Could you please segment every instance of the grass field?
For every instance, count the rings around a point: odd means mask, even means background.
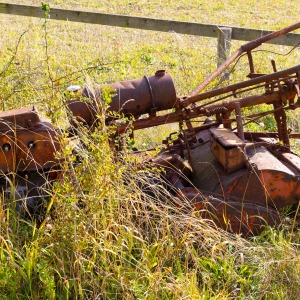
[[[61,154],[66,159],[64,180],[56,184],[51,192],[50,211],[41,227],[22,219],[14,213],[13,204],[0,206],[0,299],[300,299],[300,242],[299,225],[296,219],[287,217],[279,229],[268,228],[261,236],[247,240],[220,230],[195,215],[186,215],[173,208],[166,193],[164,203],[145,196],[136,182],[149,182],[149,176],[129,163],[116,162],[110,150],[107,134],[102,131],[89,134],[83,130],[80,137],[89,147],[81,149],[82,163],[71,171],[68,162],[76,159],[68,142],[62,137],[63,150]],[[151,75],[158,69],[167,69],[174,79],[178,95],[185,95],[201,82],[216,66],[216,39],[109,27],[13,16],[0,15],[0,104],[2,110],[24,106],[35,105],[44,117],[50,118],[55,125],[63,128],[67,126],[64,105],[64,90],[70,84],[99,84]],[[221,1],[142,1],[83,1],[50,1],[50,6],[181,20],[264,29],[278,29],[298,21],[300,9],[297,1]],[[266,52],[254,55],[258,71],[271,72],[270,59],[276,59],[279,70],[299,64],[299,48],[287,56]],[[143,133],[139,141],[150,147],[157,145],[173,127]],[[243,80],[248,73],[247,62],[242,60],[231,77],[232,81]],[[290,47],[264,46],[264,49],[284,54],[290,51]],[[25,4],[40,5],[40,1],[17,1]],[[294,127],[298,127],[298,113],[293,113]],[[83,202],[86,209],[76,209],[77,201]],[[232,52],[242,44],[233,40]]]

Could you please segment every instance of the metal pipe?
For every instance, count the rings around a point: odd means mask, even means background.
[[[190,96],[194,96],[198,94],[207,86],[218,76],[237,58],[242,54],[245,52],[248,52],[259,46],[263,43],[297,29],[300,28],[300,22],[297,23],[277,31],[268,34],[248,43],[247,43],[239,48],[234,54],[227,59],[212,73],[207,77],[205,78],[203,82],[192,91],[189,95]]]
[[[247,87],[252,86],[266,82],[269,82],[276,79],[283,78],[295,73],[300,72],[300,65],[297,65],[297,66],[281,71],[270,74],[265,75],[252,79],[242,82],[231,85],[204,93],[197,95],[196,95],[180,100],[183,107],[185,107],[193,103],[210,98],[216,96],[226,93],[233,92],[242,88],[246,88]]]
[[[236,102],[235,105],[235,110],[237,126],[238,134],[239,138],[244,141],[245,140],[244,135],[243,125],[242,120],[241,111],[241,107],[239,102]]]

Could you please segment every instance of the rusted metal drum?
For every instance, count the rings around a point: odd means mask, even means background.
[[[158,70],[155,75],[150,77],[144,76],[143,78],[132,80],[114,83],[93,89],[91,88],[84,88],[82,92],[82,96],[94,100],[90,103],[81,101],[71,101],[68,106],[73,115],[80,121],[84,121],[90,126],[93,124],[96,114],[104,108],[101,100],[101,96],[104,90],[111,87],[114,92],[114,94],[106,110],[107,113],[114,112],[126,116],[133,116],[137,119],[140,115],[147,114],[152,114],[158,111],[170,109],[174,107],[177,99],[174,85],[171,75],[164,70]]]
[[[131,115],[138,116],[144,114],[149,113],[153,110],[160,111],[169,109],[173,107],[176,101],[176,93],[172,78],[165,70],[160,70],[155,73],[155,76],[146,77],[146,76],[140,79],[119,82],[103,86],[106,88],[111,87],[115,90],[116,94],[111,100],[108,110],[126,115]],[[89,98],[95,98],[99,102],[103,88],[103,87],[97,88],[94,91],[88,88],[85,88],[82,93],[83,96]]]

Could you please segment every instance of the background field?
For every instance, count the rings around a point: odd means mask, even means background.
[[[148,176],[126,163],[114,163],[105,133],[97,132],[92,136],[83,131],[81,137],[90,147],[82,150],[82,164],[73,170],[66,172],[66,179],[55,186],[49,207],[53,205],[52,210],[40,228],[16,216],[10,206],[0,207],[0,297],[6,299],[223,299],[299,299],[300,270],[299,233],[295,216],[286,218],[278,230],[269,228],[262,236],[248,240],[218,230],[195,215],[188,216],[173,209],[167,195],[165,204],[144,196],[136,181],[149,181]],[[170,72],[174,80],[178,95],[186,95],[216,68],[216,39],[166,33],[56,21],[52,21],[50,9],[50,20],[0,15],[0,105],[2,110],[31,105],[35,105],[44,117],[50,118],[54,124],[63,128],[67,126],[64,107],[64,89],[71,84],[98,84],[152,75],[157,69],[165,69]],[[215,1],[82,1],[50,1],[50,6],[141,16],[275,30],[299,21],[300,8],[297,1]],[[271,72],[271,59],[275,59],[279,70],[299,64],[299,48],[287,56],[280,56],[290,51],[289,47],[267,45],[262,48],[273,52],[263,52],[255,55],[257,71]],[[151,147],[159,143],[173,127],[142,133],[139,143]],[[247,62],[242,59],[231,76],[231,81],[244,80],[248,72]],[[75,159],[67,141],[62,137],[63,155],[66,159],[65,169],[69,170],[70,166],[67,162]],[[297,113],[290,115],[291,126],[299,128]],[[86,209],[78,211],[74,205],[82,200]],[[17,1],[24,4],[40,5],[40,1]],[[232,52],[240,46],[241,42],[232,41]]]
[[[174,33],[164,33],[104,26],[55,21],[50,21],[47,26],[48,34],[48,56],[53,78],[57,79],[72,72],[93,66],[100,67],[91,72],[93,78],[99,83],[138,77],[147,74],[152,74],[155,70],[163,68],[168,70],[174,78],[177,89],[179,95],[184,95],[200,82],[202,78],[210,73],[216,67],[216,39],[181,35]],[[179,20],[254,28],[275,30],[291,24],[297,21],[299,9],[296,3],[286,5],[282,0],[275,3],[269,1],[259,4],[249,1],[240,5],[232,1],[223,2],[213,1],[205,3],[198,1],[186,1],[178,3],[174,1],[102,1],[98,4],[93,1],[64,1],[63,7],[105,12]],[[1,61],[3,65],[10,56],[9,48],[13,49],[22,33],[26,31],[20,45],[17,57],[20,68],[32,70],[36,75],[34,82],[34,86],[45,84],[42,69],[45,65],[45,47],[43,21],[32,18],[1,15],[1,50],[2,54]],[[263,56],[259,56],[257,61],[258,71],[265,69],[271,70],[270,58],[276,58],[282,68],[297,63],[297,55],[282,58],[269,53]],[[241,63],[235,75],[245,79],[246,72],[241,72],[246,66]],[[290,48],[265,46],[267,49],[282,53]],[[240,42],[232,41],[232,52],[239,47]],[[21,3],[38,5],[39,1],[18,1]],[[49,5],[58,6],[63,5],[60,1],[52,1]]]

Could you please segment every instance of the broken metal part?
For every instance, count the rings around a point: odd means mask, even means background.
[[[12,110],[1,112],[0,113],[0,132],[5,132],[8,130],[13,130],[17,128],[30,128],[34,126],[37,126],[41,120],[40,119],[37,112],[33,106],[32,110],[31,108],[23,108]]]
[[[193,209],[203,218],[212,220],[215,224],[225,230],[241,234],[245,236],[261,234],[267,224],[271,226],[278,225],[280,222],[279,212],[272,208],[268,208],[244,201],[236,201],[237,199],[228,197],[224,200],[217,195],[206,192],[201,192],[194,188],[183,188],[177,195],[185,204],[187,199],[188,200]]]
[[[193,103],[221,95],[231,92],[235,92],[239,90],[264,83],[269,82],[269,83],[273,81],[275,83],[282,79],[287,78],[291,78],[294,74],[294,78],[300,70],[300,65],[281,71],[274,73],[265,75],[252,79],[242,82],[227,86],[222,88],[216,89],[197,95],[191,96],[186,98],[181,101],[182,105],[187,106]]]
[[[135,130],[175,122],[179,122],[182,131],[174,141],[167,143],[167,148],[150,162],[156,166],[163,167],[162,177],[181,195],[191,200],[191,193],[185,194],[186,189],[194,189],[192,200],[197,198],[194,208],[201,210],[201,217],[213,219],[221,227],[246,235],[250,232],[257,234],[261,232],[264,224],[274,225],[279,223],[278,209],[297,203],[300,196],[299,169],[300,161],[286,155],[290,150],[289,139],[292,135],[287,126],[285,115],[285,111],[299,106],[294,100],[298,93],[298,74],[300,70],[300,65],[290,69],[262,76],[195,96],[175,100],[175,94],[159,107],[162,109],[175,107],[175,111],[161,115],[153,114],[153,104],[148,82],[145,78],[139,80],[145,90],[147,101],[143,102],[141,97],[136,103],[144,103],[143,110],[132,106],[124,112],[137,117],[132,122],[113,122],[109,114],[105,120],[114,125],[117,133],[124,133],[129,128]],[[243,109],[256,106],[262,104],[269,104],[274,106],[274,110],[250,116],[253,120],[271,113],[275,116],[279,131],[272,136],[277,138],[282,145],[271,143],[269,138],[259,136],[256,141],[243,129]],[[71,102],[71,109],[75,116],[82,118],[87,124],[96,124],[94,108],[89,104],[81,102]],[[193,120],[201,116],[216,117],[200,126],[194,127]],[[215,200],[207,196],[209,208],[202,204],[207,200],[200,200],[200,193],[214,194]],[[265,87],[265,93],[242,97],[244,92],[254,91]],[[222,97],[197,107],[196,102],[218,96]],[[139,118],[141,113],[148,113],[149,118]],[[237,132],[232,131],[232,125],[235,121],[237,125]],[[122,103],[127,105],[125,96]],[[89,109],[84,111],[83,104]],[[116,110],[120,111],[121,106],[117,106]],[[139,89],[133,89],[134,94]],[[206,207],[207,212],[202,211]],[[186,129],[182,128],[185,123]],[[214,212],[215,218],[211,217]]]
[[[287,164],[287,159],[281,161],[279,155],[275,155],[265,147],[251,142],[248,142],[238,150],[245,156],[244,161],[244,166],[241,164],[239,168],[229,174],[226,168],[228,164],[232,164],[238,157],[225,156],[216,158],[210,148],[210,143],[205,143],[191,151],[192,163],[194,175],[193,178],[193,184],[201,191],[205,191],[223,195],[233,196],[247,202],[277,209],[297,203],[300,195],[300,189],[299,174],[293,164]],[[207,135],[209,131],[204,132],[202,131],[197,133],[197,138],[208,139]],[[233,151],[230,148],[226,151]],[[223,135],[224,139],[226,139],[226,135]],[[282,151],[276,151],[282,153]]]

